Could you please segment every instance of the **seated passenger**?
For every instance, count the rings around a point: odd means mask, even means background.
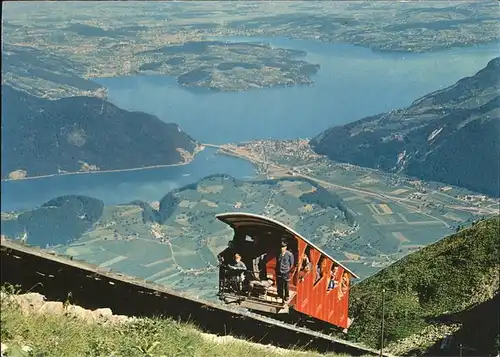
[[[244,270],[246,270],[246,266],[241,260],[241,254],[240,256],[237,252],[234,256],[234,258],[235,264],[231,265],[229,265],[231,269]]]
[[[309,259],[307,255],[305,254],[304,253],[302,261],[301,270],[309,271],[310,267],[311,264]]]
[[[338,281],[335,280],[338,269],[338,266],[335,266],[330,273],[330,278],[328,287],[328,291],[332,290],[333,289],[338,285]]]
[[[337,281],[335,281],[335,278],[333,272],[332,272],[330,276],[330,278],[328,286],[328,291],[329,291],[333,289],[337,286]]]
[[[307,254],[304,254],[303,256],[301,265],[299,273],[299,281],[303,281],[308,271],[309,272],[310,270],[312,265]]]
[[[241,271],[241,273],[236,274],[236,281],[238,290],[242,290],[242,283],[244,279],[247,268],[245,264],[241,261],[241,256],[237,252],[234,256],[235,264],[229,264],[228,267],[230,270]]]

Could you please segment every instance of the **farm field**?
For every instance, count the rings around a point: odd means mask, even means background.
[[[217,254],[225,248],[233,233],[229,227],[214,218],[217,213],[237,211],[266,215],[285,223],[324,249],[334,257],[351,268],[364,279],[404,256],[455,232],[453,224],[463,224],[475,218],[474,214],[450,210],[441,215],[435,207],[420,213],[408,206],[360,193],[341,189],[325,188],[311,180],[294,177],[286,177],[260,181],[239,181],[226,176],[206,177],[197,183],[169,193],[160,202],[159,215],[162,221],[148,220],[144,208],[136,205],[106,206],[102,216],[92,229],[70,244],[56,247],[57,251],[105,268],[136,276],[211,300],[216,298],[217,282]],[[394,195],[404,195],[416,191],[410,187],[388,190]],[[324,194],[326,198],[321,198],[322,204],[315,203]],[[148,205],[148,212],[155,209]]]

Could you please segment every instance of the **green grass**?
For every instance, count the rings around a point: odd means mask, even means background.
[[[23,313],[17,304],[3,297],[1,307],[1,341],[8,346],[9,356],[69,356],[73,357],[84,356],[122,356],[131,357],[135,356],[202,357],[242,357],[246,356],[259,357],[271,357],[284,356],[278,351],[269,351],[258,345],[239,340],[220,343],[204,338],[198,329],[191,324],[177,323],[169,319],[155,318],[145,318],[118,325],[104,325],[96,323],[88,323],[78,319],[64,315],[46,315],[34,313]],[[319,353],[291,350],[286,353],[286,357],[320,357]],[[31,354],[24,354],[20,351],[22,346],[28,346],[32,348]],[[328,354],[322,356],[338,357],[347,355]]]
[[[498,281],[500,266],[500,216],[478,223],[406,257],[353,287],[350,299],[350,316],[356,318],[348,333],[348,339],[362,342],[378,349],[380,339],[382,291],[385,288],[385,345],[420,333],[431,326],[444,326],[443,317],[452,317],[461,324],[463,330],[470,324],[467,311],[478,308],[492,299],[499,292]],[[487,325],[486,321],[493,312],[485,310],[484,323],[476,326],[476,330],[483,332],[464,342],[485,354],[495,350],[495,336],[498,336],[498,324]],[[424,350],[436,341],[427,341],[428,346],[419,346]],[[497,331],[488,331],[492,328]]]

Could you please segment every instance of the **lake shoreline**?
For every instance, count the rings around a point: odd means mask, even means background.
[[[98,198],[110,205],[136,200],[153,201],[173,190],[212,174],[226,174],[239,178],[252,178],[256,176],[256,165],[244,158],[212,150],[229,143],[241,143],[257,140],[293,140],[299,137],[314,137],[324,130],[376,114],[408,106],[417,98],[455,83],[459,79],[472,75],[497,54],[497,45],[450,51],[451,55],[441,52],[430,55],[411,55],[380,54],[374,55],[372,51],[354,46],[304,41],[289,41],[272,37],[271,44],[276,47],[297,48],[307,52],[307,60],[321,65],[321,69],[314,77],[315,85],[284,88],[271,88],[233,93],[200,91],[193,92],[179,85],[174,78],[162,76],[134,76],[96,80],[108,90],[108,101],[124,110],[147,112],[166,122],[174,121],[199,144],[210,143],[216,148],[208,147],[188,165],[184,163],[118,170],[54,174],[49,177],[28,177],[16,180],[2,180],[2,211],[15,211],[37,207],[55,197],[78,194]],[[80,175],[98,172],[104,175]]]
[[[0,180],[0,182],[24,181],[42,179],[54,177],[65,176],[81,175],[88,174],[94,174],[113,173],[126,172],[148,170],[163,168],[183,166],[190,164],[195,158],[197,154],[205,149],[205,148],[202,144],[196,148],[191,157],[187,161],[175,164],[154,165],[148,166],[123,169],[107,170],[85,171],[71,172],[50,174],[46,175],[33,176],[15,179],[4,179]]]

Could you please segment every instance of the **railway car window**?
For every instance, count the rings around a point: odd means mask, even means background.
[[[323,255],[322,254],[316,266],[316,277],[314,285],[315,284],[316,284],[320,281],[324,274],[324,259],[325,259]]]
[[[311,269],[310,249],[310,247],[306,247],[305,251],[300,261],[300,270],[299,281],[303,281],[306,275]]]
[[[347,293],[346,292],[349,288],[350,279],[349,278],[349,273],[345,272],[342,276],[341,287],[341,291],[342,289],[343,293]]]
[[[339,267],[338,266],[334,264],[332,267],[330,274],[329,283],[327,289],[327,291],[330,291],[337,287],[338,283],[338,281],[336,280]]]
[[[300,270],[303,271],[309,271],[311,267],[310,256],[310,247],[307,247],[303,256],[301,260],[301,266]]]
[[[349,289],[349,285],[350,281],[349,280],[350,278],[349,273],[345,272],[342,276],[340,284],[340,288],[338,292],[338,299],[340,299],[346,294]]]

